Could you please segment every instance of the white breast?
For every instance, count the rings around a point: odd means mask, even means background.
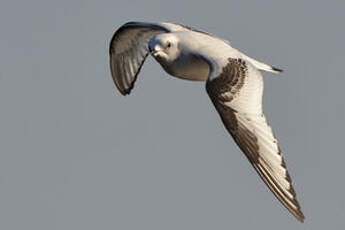
[[[210,71],[210,67],[203,57],[207,57],[212,59],[217,59],[217,63],[221,63],[226,62],[229,56],[236,57],[240,54],[227,43],[215,37],[209,35],[191,31],[180,31],[178,32],[174,32],[174,36],[178,37],[179,43],[179,48],[180,52],[177,58],[173,62],[165,63],[161,60],[158,60],[167,73],[173,76],[183,79],[197,81],[206,81],[209,75]]]
[[[209,73],[209,66],[205,61],[198,57],[192,54],[183,54],[178,57],[170,66],[163,67],[168,73],[176,77],[187,80],[198,81],[206,81],[208,77]]]

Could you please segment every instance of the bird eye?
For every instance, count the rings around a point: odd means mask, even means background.
[[[170,48],[171,47],[171,43],[169,42],[167,42],[167,47]]]

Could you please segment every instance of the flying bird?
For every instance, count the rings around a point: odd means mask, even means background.
[[[217,111],[225,127],[261,178],[278,199],[299,221],[304,222],[304,217],[297,199],[289,174],[276,138],[267,122],[262,110],[263,78],[260,71],[266,71],[276,73],[282,72],[282,70],[252,59],[231,46],[229,42],[203,31],[179,24],[171,23],[128,22],[120,27],[112,37],[110,45],[110,67],[113,80],[119,91],[125,96],[130,93],[146,57],[150,54],[154,57],[167,73],[178,78],[195,81],[206,81],[206,90]]]

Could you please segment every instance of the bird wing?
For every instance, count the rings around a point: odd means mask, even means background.
[[[156,34],[169,32],[175,29],[167,23],[156,23],[158,24],[139,22],[128,22],[122,26],[116,31],[111,40],[109,49],[110,57],[110,65],[112,77],[116,86],[123,95],[129,94],[134,85],[135,81],[146,58],[149,53],[148,46],[149,40]]]
[[[239,147],[244,153],[262,179],[274,194],[287,209],[299,220],[303,223],[304,217],[299,204],[296,198],[296,194],[292,186],[291,179],[289,175],[282,155],[276,139],[262,112],[263,78],[260,72],[248,62],[241,59],[235,59],[229,58],[226,64],[221,67],[212,66],[215,68],[222,68],[215,71],[214,68],[212,72],[217,74],[217,76],[210,75],[206,85],[206,89],[222,120],[225,126]]]

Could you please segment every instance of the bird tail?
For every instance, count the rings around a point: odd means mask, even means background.
[[[247,56],[243,54],[242,54],[244,59],[246,60],[256,67],[257,69],[270,72],[277,73],[283,72],[283,70],[266,64],[258,61]]]

